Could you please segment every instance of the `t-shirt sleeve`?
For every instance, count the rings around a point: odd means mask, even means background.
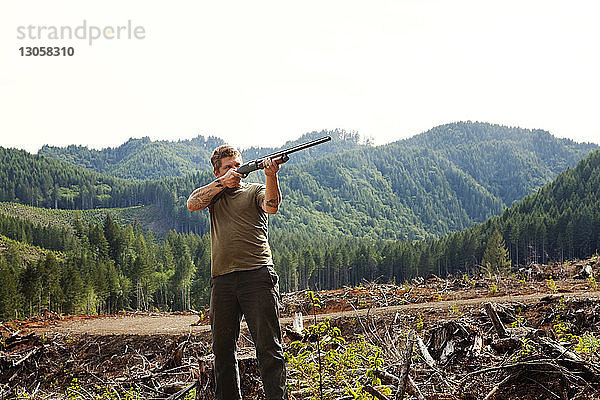
[[[264,185],[258,185],[256,191],[255,197],[257,209],[262,210],[262,204],[264,200],[265,196],[266,188]]]

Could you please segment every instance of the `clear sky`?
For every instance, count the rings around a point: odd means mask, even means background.
[[[3,0],[0,6],[0,145],[36,152],[43,144],[59,146],[78,144],[98,148],[118,146],[131,137],[149,136],[153,139],[189,139],[200,134],[218,136],[237,146],[278,145],[312,130],[341,128],[356,131],[380,144],[409,137],[443,123],[469,120],[548,130],[555,136],[600,143],[600,1],[484,1],[480,0],[272,1],[32,0]],[[75,56],[22,57],[18,48],[30,46],[74,47]]]

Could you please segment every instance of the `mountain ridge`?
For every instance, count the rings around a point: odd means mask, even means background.
[[[459,122],[439,126],[411,138],[385,145],[373,146],[361,143],[358,133],[340,130],[307,133],[297,140],[286,143],[286,147],[330,133],[335,137],[333,141],[293,155],[291,161],[282,167],[280,178],[284,199],[280,213],[271,220],[274,229],[290,232],[306,231],[367,237],[411,240],[426,239],[463,229],[498,214],[513,202],[529,194],[554,178],[562,168],[574,165],[597,146],[552,137],[548,132],[473,122]],[[71,173],[74,177],[56,182],[65,172],[77,167],[66,167],[60,172],[44,171],[45,180],[31,187],[31,178],[23,171],[17,173],[22,181],[11,189],[0,193],[0,201],[20,201],[26,204],[72,208],[123,207],[135,205],[156,205],[161,219],[170,221],[172,229],[182,232],[207,233],[208,219],[206,213],[188,213],[184,202],[193,189],[213,179],[210,167],[187,175],[150,180],[116,178],[108,174],[97,175],[89,169]],[[126,145],[133,148],[140,145],[149,146],[156,152],[169,143],[144,140],[129,140]],[[211,141],[200,138],[170,143],[179,146],[197,142],[207,151],[211,145],[222,143],[215,137]],[[140,172],[155,168],[156,160],[144,163],[138,159]],[[258,148],[249,150],[252,156],[263,155],[278,149]],[[254,172],[247,178],[258,182],[264,179],[261,172]],[[53,169],[49,159],[43,167],[24,167],[38,170]],[[7,164],[7,170],[14,169],[12,164]]]

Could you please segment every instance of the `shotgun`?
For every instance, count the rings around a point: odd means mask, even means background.
[[[246,175],[256,170],[264,168],[263,161],[268,158],[279,164],[283,164],[289,160],[289,154],[309,148],[326,142],[331,140],[331,136],[326,136],[321,138],[295,146],[288,149],[282,150],[254,160],[245,163],[238,168],[237,172],[241,174]]]

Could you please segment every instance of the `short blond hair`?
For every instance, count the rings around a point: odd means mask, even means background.
[[[235,148],[229,145],[221,145],[214,150],[211,158],[211,162],[215,171],[219,170],[221,166],[221,161],[223,158],[239,156],[241,157],[241,153]]]

